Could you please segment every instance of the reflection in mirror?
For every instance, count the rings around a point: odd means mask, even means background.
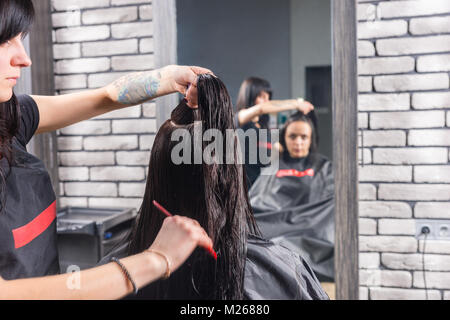
[[[210,69],[226,83],[235,108],[235,122],[243,131],[254,130],[257,137],[256,141],[247,140],[241,145],[244,149],[249,196],[255,217],[264,237],[298,252],[306,259],[329,296],[333,299],[335,295],[334,278],[334,182],[332,168],[331,53],[330,1],[302,0],[230,0],[226,1],[210,0],[177,0],[178,64],[200,65]],[[262,152],[279,155],[276,166],[268,166],[260,162],[249,163],[252,142],[256,146],[258,155]],[[271,135],[264,134],[263,129],[278,129],[279,143],[271,143]],[[310,112],[310,104],[314,105],[314,110]]]

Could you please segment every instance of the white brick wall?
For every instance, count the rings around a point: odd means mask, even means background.
[[[450,3],[446,0],[415,0],[413,1],[385,1],[379,4],[379,8],[380,16],[383,18],[409,17],[418,16],[431,15],[445,13],[450,13]]]
[[[414,213],[415,217],[420,218],[437,218],[439,219],[444,218],[448,218],[448,214],[450,211],[450,203],[446,202],[418,202],[414,207]]]
[[[424,93],[417,93],[413,94],[412,103],[412,107],[415,109],[434,109],[432,108],[441,109],[445,109],[443,108],[450,109],[450,92],[426,92]]]
[[[61,184],[61,205],[83,206],[130,207],[139,208],[145,188],[145,181],[150,152],[156,130],[156,115],[154,102],[115,111],[59,130],[58,137],[58,150],[59,172]],[[80,90],[97,88],[105,85],[127,73],[139,70],[150,70],[154,68],[153,13],[151,0],[52,0],[52,17],[54,32],[55,85],[58,95]]]
[[[359,174],[359,234],[360,299],[450,299],[450,240],[424,240],[423,236],[416,238],[416,219],[450,219],[450,53],[450,1],[446,0],[358,0],[358,83],[359,87],[358,108],[359,112],[358,126],[361,131],[359,142],[360,149],[371,155],[370,162],[360,163]],[[427,287],[425,292],[423,269],[425,273]]]
[[[410,110],[410,93],[402,93],[400,94],[360,94],[358,98],[358,109],[361,111],[383,111],[387,110],[391,111],[396,110]]]
[[[408,218],[412,217],[412,209],[410,205],[404,202],[384,201],[359,201],[359,213],[360,217],[366,217],[381,218],[385,217],[402,218]]]
[[[449,79],[447,73],[431,73],[429,74],[415,74],[378,76],[374,78],[374,87],[377,92],[394,92],[411,91],[422,90],[445,89],[449,89]]]
[[[450,19],[448,15],[443,17],[420,18],[410,19],[410,33],[416,35],[420,35],[438,33],[450,33]]]
[[[413,71],[415,67],[415,62],[414,58],[410,57],[384,57],[380,58],[360,58],[358,61],[358,73],[361,75],[367,75],[404,73]]]
[[[377,54],[380,56],[389,56],[413,54],[435,53],[440,52],[447,52],[450,48],[450,35],[440,35],[438,36],[414,37],[406,37],[391,39],[381,39],[376,41]]]

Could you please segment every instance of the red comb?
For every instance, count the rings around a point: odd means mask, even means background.
[[[171,214],[163,207],[155,200],[153,200],[153,204],[162,212],[167,216],[169,217],[173,215]]]
[[[172,214],[161,205],[155,200],[153,200],[153,203],[155,206],[157,208],[168,217],[174,216]],[[215,251],[214,251],[212,247],[210,248],[205,248],[206,251],[212,255],[215,260],[217,260],[217,255]]]

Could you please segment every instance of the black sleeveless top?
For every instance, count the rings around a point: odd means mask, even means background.
[[[30,96],[23,95],[18,97],[21,110],[21,122],[18,134],[12,139],[13,161],[10,167],[4,157],[0,162],[6,182],[6,193],[5,202],[1,204],[4,208],[0,214],[0,276],[7,280],[42,276],[59,273],[59,266],[57,250],[56,215],[56,198],[49,175],[42,161],[27,152],[26,145],[31,139],[39,126],[39,111],[35,102]]]

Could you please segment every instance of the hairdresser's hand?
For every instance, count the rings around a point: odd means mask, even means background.
[[[106,97],[109,99],[108,104],[112,104],[119,107],[135,105],[142,103],[155,98],[176,92],[179,92],[184,95],[190,85],[196,86],[198,74],[209,73],[213,73],[209,70],[204,68],[192,66],[186,66],[170,65],[162,68],[143,72],[134,72],[121,77],[103,88],[102,92],[105,92]]]
[[[210,70],[205,68],[194,66],[185,66],[172,65],[162,68],[162,74],[163,78],[169,79],[172,83],[174,91],[177,91],[186,96],[188,102],[188,106],[192,108],[197,108],[197,92],[196,88],[197,82],[197,78],[199,74],[209,73],[212,74]]]
[[[165,219],[161,228],[155,240],[149,249],[154,249],[166,255],[170,262],[172,272],[182,265],[198,245],[207,248],[213,248],[213,243],[204,230],[196,220],[181,216],[173,216]]]
[[[185,97],[187,101],[187,105],[191,108],[194,109],[198,108],[198,93],[196,84],[191,84],[188,88],[186,92]]]
[[[297,98],[298,104],[297,109],[302,112],[306,115],[307,114],[311,111],[314,110],[314,106],[309,102],[305,100],[299,98],[298,100]]]

